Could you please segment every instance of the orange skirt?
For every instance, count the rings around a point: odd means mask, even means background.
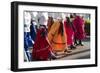
[[[52,45],[52,50],[55,52],[61,52],[65,51],[66,47],[67,49],[66,43],[58,43],[52,42],[51,47]]]

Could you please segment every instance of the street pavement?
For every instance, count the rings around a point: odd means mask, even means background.
[[[83,41],[84,46],[77,46],[76,49],[73,49],[72,52],[63,56],[57,58],[59,59],[56,60],[67,60],[80,59],[89,59],[90,57],[90,43],[87,39],[86,41]]]

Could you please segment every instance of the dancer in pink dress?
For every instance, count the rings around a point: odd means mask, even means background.
[[[83,46],[82,41],[85,37],[85,32],[84,28],[85,24],[84,26],[84,20],[81,18],[83,17],[77,16],[76,15],[74,20],[73,23],[75,27],[76,32],[75,33],[75,43],[76,45],[80,45]],[[77,40],[79,40],[79,43],[77,43]]]
[[[67,36],[67,42],[68,46],[72,49],[73,49],[77,48],[73,45],[74,43],[74,31],[72,22],[71,22],[69,17],[66,17],[66,20],[64,21],[64,25]]]

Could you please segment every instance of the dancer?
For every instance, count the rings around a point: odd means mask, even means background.
[[[71,49],[75,49],[76,47],[74,45],[74,33],[73,24],[70,19],[72,18],[66,17],[66,20],[64,21],[64,25],[67,36],[66,39],[67,37],[67,43],[70,48]]]
[[[52,59],[56,59],[56,57],[52,52],[51,47],[48,42],[46,38],[46,35],[47,33],[45,25],[40,25],[40,27],[37,32],[37,35],[34,46],[33,47],[32,56],[32,60],[35,61],[46,61],[52,58]]]
[[[65,32],[65,30],[63,26],[62,19],[58,17],[57,20],[55,20],[51,27],[49,32],[48,35],[48,39],[52,47],[53,52],[57,54],[57,52],[63,52],[61,53],[66,54],[65,52],[69,53],[72,51],[68,50],[68,48],[66,40],[66,36],[67,36]]]
[[[73,22],[74,25],[76,30],[75,35],[75,43],[76,45],[80,45],[83,46],[82,40],[85,38],[85,32],[84,28],[85,24],[84,26],[84,19],[83,21],[82,17],[78,16],[79,15],[74,14],[75,18]],[[78,39],[79,43],[77,41]]]

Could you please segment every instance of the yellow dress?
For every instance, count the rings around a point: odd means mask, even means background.
[[[64,28],[63,31],[64,29],[63,35],[62,35],[58,33],[58,29],[60,28],[60,23],[57,21],[55,21],[51,27],[49,32],[48,35],[48,39],[51,45],[53,51],[56,52],[62,52],[67,48],[66,35]]]

